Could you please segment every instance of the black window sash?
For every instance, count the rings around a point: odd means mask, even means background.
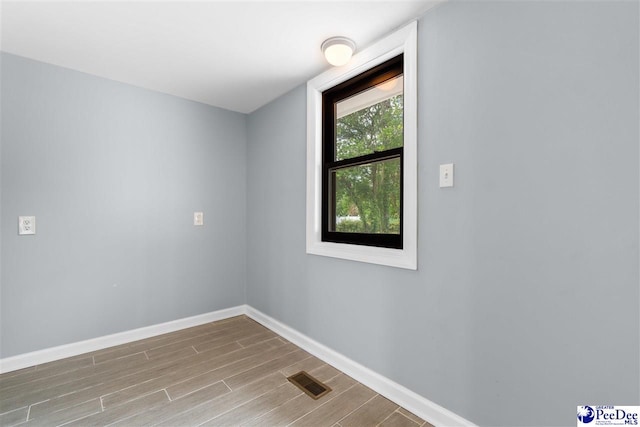
[[[322,229],[322,240],[337,243],[348,243],[398,249],[402,249],[403,221],[403,182],[404,178],[403,159],[403,147],[400,147],[353,158],[334,162],[328,162],[323,165],[323,201],[327,201],[325,206],[323,202]],[[335,231],[336,221],[334,193],[335,195],[335,180],[333,172],[338,170],[371,163],[394,159],[400,159],[400,230],[400,234],[366,233],[342,232]]]
[[[335,161],[336,151],[336,104],[340,101],[399,75],[403,74],[403,54],[392,59],[324,92],[322,110],[323,146],[322,199],[321,237],[323,241],[402,249],[403,245],[403,192],[404,188],[403,157],[403,147],[391,149],[351,158]],[[330,231],[335,229],[335,202],[334,198],[335,180],[332,172],[344,168],[382,161],[399,157],[400,161],[400,234],[359,233]]]

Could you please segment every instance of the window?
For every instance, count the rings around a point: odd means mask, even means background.
[[[323,125],[322,240],[326,241],[402,249],[402,175],[404,126],[403,107],[403,54],[379,65],[328,90],[323,93]]]
[[[307,82],[307,253],[411,269],[417,269],[417,40],[417,23],[413,22],[370,47],[359,52],[348,65],[331,69]]]

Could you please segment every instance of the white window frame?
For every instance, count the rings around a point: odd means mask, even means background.
[[[417,269],[417,28],[417,21],[413,22],[356,54],[347,65],[330,69],[307,82],[307,207],[306,230],[306,250],[308,254],[319,255],[415,270]],[[396,249],[341,243],[326,242],[321,240],[322,191],[322,92],[366,71],[400,54],[404,54],[404,126],[403,203],[403,249]]]

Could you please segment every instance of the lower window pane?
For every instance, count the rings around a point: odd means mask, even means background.
[[[342,168],[331,172],[331,179],[334,203],[332,207],[335,219],[330,226],[330,231],[342,232],[388,234],[400,234],[401,166],[400,157],[351,167]]]

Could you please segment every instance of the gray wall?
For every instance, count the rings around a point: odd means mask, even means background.
[[[577,404],[639,404],[639,301],[639,11],[637,2],[449,2],[427,13],[419,23],[419,270],[409,271],[305,254],[305,87],[300,87],[248,116],[248,303],[332,348],[465,417],[481,425],[574,425]],[[456,164],[456,186],[452,189],[438,189],[438,163]]]
[[[234,306],[245,302],[246,262],[246,116],[7,54],[2,54],[1,213],[2,248],[1,297],[1,358]],[[17,215],[36,215],[37,236],[17,236]],[[193,227],[193,211],[205,212],[205,227]]]

